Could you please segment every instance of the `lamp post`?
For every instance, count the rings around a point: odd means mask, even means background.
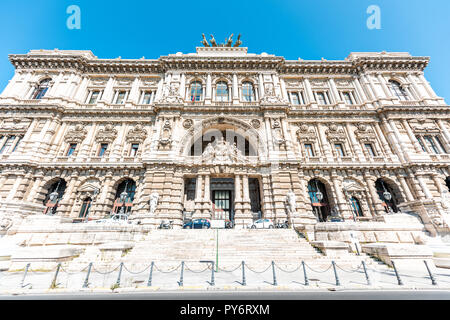
[[[388,212],[392,211],[391,210],[391,208],[387,202],[391,200],[392,198],[392,197],[391,193],[387,191],[382,180],[381,179],[381,183],[383,187],[384,193],[383,191],[383,196],[386,201],[386,205],[388,206]]]
[[[125,202],[128,196],[128,193],[126,192],[128,183],[128,179],[126,182],[126,184],[124,190],[120,195],[120,201],[122,202],[122,206],[120,212],[122,214],[126,213],[125,212]]]
[[[315,181],[316,191],[317,189],[316,193],[316,197],[319,203],[323,200],[323,193],[319,190],[317,182],[317,180],[313,180]],[[322,212],[319,208],[318,211],[318,216],[320,211],[320,216],[323,221]],[[320,219],[319,220],[320,222]]]
[[[61,180],[60,178],[59,180],[56,188],[49,196],[49,201],[53,203],[54,202],[55,202],[55,206],[57,206],[57,204],[56,203],[59,195],[58,191]],[[56,212],[56,209],[55,210]]]

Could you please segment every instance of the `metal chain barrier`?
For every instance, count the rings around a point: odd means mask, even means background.
[[[240,267],[241,269],[242,264],[239,264],[235,269],[231,270],[226,270],[219,267],[218,266],[218,270],[225,272],[230,272],[230,273],[235,271],[239,269]]]
[[[125,263],[123,266],[125,270],[131,274],[139,274],[144,272],[148,270],[151,265],[149,265],[143,270],[138,272],[134,272],[128,269],[125,265]]]
[[[271,263],[264,271],[257,271],[253,270],[247,265],[246,264],[247,269],[248,269],[253,272],[255,273],[259,273],[260,274],[266,272],[270,267],[271,269],[272,265]]]
[[[284,270],[279,266],[275,263],[275,265],[280,271],[288,273],[293,273],[299,270],[301,266],[300,264],[296,269],[295,269],[291,271],[285,270]]]
[[[209,269],[208,265],[205,269],[198,271],[197,271],[190,269],[185,263],[184,267],[187,268],[185,269],[194,273],[200,273],[204,272]]]
[[[70,272],[64,269],[64,266],[63,268],[61,264],[60,271],[69,274],[67,275],[72,275],[84,272],[89,266],[89,265],[82,269],[83,270],[72,272]]]
[[[353,270],[348,271],[340,267],[338,267],[340,266],[336,264],[336,267],[341,270],[347,273],[354,273],[358,271],[362,266],[360,263],[359,267]]]
[[[327,269],[323,271],[319,271],[315,270],[309,266],[309,265],[305,263],[306,266],[312,271],[318,273],[324,273],[331,269],[332,265],[331,263],[330,265]]]
[[[163,271],[159,269],[156,265],[157,264],[154,264],[154,268],[158,271],[162,273],[169,273],[173,272],[177,270],[181,267],[182,264],[180,262],[180,265],[179,265],[175,268],[169,271]]]
[[[91,267],[93,268],[93,272],[96,272],[102,275],[105,275],[110,274],[118,269],[121,265],[119,264],[116,268],[110,271],[106,272],[101,272],[95,269],[95,267]]]

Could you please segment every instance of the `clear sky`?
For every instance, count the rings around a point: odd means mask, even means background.
[[[32,49],[69,49],[90,50],[100,58],[142,58],[154,58],[176,52],[195,52],[195,46],[201,46],[201,33],[214,34],[216,41],[221,42],[232,33],[242,35],[241,40],[251,53],[265,52],[290,59],[344,59],[351,51],[407,51],[414,55],[431,57],[431,61],[424,74],[437,93],[449,103],[450,93],[449,79],[450,71],[450,0],[442,0],[261,0],[255,1],[239,0],[211,1],[195,0],[185,1],[171,0],[147,1],[53,0],[16,1],[0,0],[0,90],[3,90],[14,71],[7,54],[26,53]],[[77,5],[81,11],[81,29],[70,30],[66,23],[70,15],[65,12],[70,5]],[[381,29],[368,29],[366,21],[371,16],[366,9],[371,5],[376,5],[380,8]]]

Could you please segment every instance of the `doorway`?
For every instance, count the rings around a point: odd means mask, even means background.
[[[211,199],[213,206],[213,219],[228,220],[234,223],[234,179],[230,178],[212,178],[210,182]]]

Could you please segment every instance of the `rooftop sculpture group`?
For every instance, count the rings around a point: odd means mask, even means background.
[[[211,46],[208,42],[205,37],[205,34],[202,34],[203,40],[202,39],[202,44],[206,47],[211,47],[209,46],[216,47],[237,47],[241,45],[242,43],[240,40],[241,34],[239,34],[237,39],[233,46],[232,44],[233,40],[233,34],[232,34],[227,38],[226,38],[224,43],[218,45],[213,35],[211,33],[211,38],[210,40]]]

